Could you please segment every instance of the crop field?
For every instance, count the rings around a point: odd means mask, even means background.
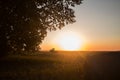
[[[118,79],[119,78],[120,66],[120,62],[119,64],[120,59],[117,57],[120,57],[120,53],[118,52],[97,52],[86,52],[70,51],[72,52],[64,51],[60,51],[58,52],[43,52],[37,53],[34,55],[10,55],[6,57],[0,59],[0,80],[109,80],[107,79],[112,80],[116,78]]]

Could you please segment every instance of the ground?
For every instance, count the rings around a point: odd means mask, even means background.
[[[32,55],[29,54],[25,55],[10,55],[6,57],[0,59],[0,80],[114,80],[115,78],[119,78],[120,71],[119,66],[120,68],[120,62],[119,64],[120,58],[119,60],[120,55],[120,52],[79,52],[73,51],[69,52],[63,51],[59,51],[61,52],[42,52]]]

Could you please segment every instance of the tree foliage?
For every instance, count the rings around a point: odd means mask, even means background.
[[[70,23],[74,23],[75,21],[75,19],[74,12],[72,8],[73,6],[81,4],[81,3],[82,0],[0,0],[0,48],[1,54],[3,54],[9,51],[26,51],[37,50],[37,46],[40,44],[47,34],[47,31],[50,30],[50,31],[60,29],[66,25]]]

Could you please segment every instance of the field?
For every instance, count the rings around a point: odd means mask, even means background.
[[[37,53],[30,55],[10,55],[6,57],[0,59],[0,80],[119,80],[120,72],[120,52],[88,52],[70,51],[72,52],[64,51],[60,51],[58,52],[43,52]]]

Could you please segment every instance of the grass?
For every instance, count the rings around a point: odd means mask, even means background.
[[[45,54],[40,54],[32,56],[30,55],[12,55],[7,57],[0,60],[0,80],[78,80],[83,79],[83,61],[81,57],[82,56],[77,56],[73,54],[65,54],[63,52],[61,53]]]
[[[119,50],[118,52],[85,52],[69,51],[71,52],[65,51],[60,51],[58,52],[44,52],[27,54],[17,55],[10,55],[6,57],[0,59],[0,80],[120,80],[120,62],[119,64],[120,58],[120,54]]]

